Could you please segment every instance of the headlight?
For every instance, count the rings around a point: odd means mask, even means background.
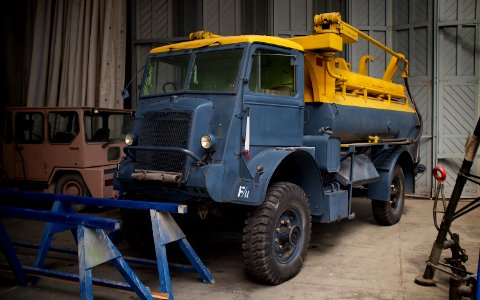
[[[125,136],[125,143],[128,145],[132,145],[134,142],[134,138],[133,134],[129,133],[128,132]]]
[[[212,135],[208,134],[205,134],[201,136],[200,142],[202,147],[207,150],[209,149],[213,149],[215,145],[215,139]]]

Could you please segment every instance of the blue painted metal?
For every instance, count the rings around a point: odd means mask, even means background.
[[[126,256],[122,256],[127,263],[151,267],[156,267],[157,265],[156,260],[134,257]],[[190,265],[179,264],[175,263],[168,263],[169,269],[173,269],[179,272],[196,272],[194,267]],[[50,246],[47,251],[68,254],[77,256],[78,252],[76,249],[60,247],[56,247]],[[31,243],[15,240],[10,243],[15,247],[21,247],[30,249],[34,249],[39,250],[39,244]],[[109,234],[109,239],[114,242],[110,235]],[[94,280],[94,285],[99,285],[95,283],[95,277]]]
[[[207,267],[203,263],[185,238],[185,236],[170,214],[153,210],[150,210],[150,214],[156,254],[161,291],[165,293],[169,294],[169,299],[173,299],[173,295],[167,258],[166,248],[166,244],[176,241],[184,253],[191,263],[193,267],[202,278],[205,283],[214,283],[213,277]]]
[[[121,208],[138,209],[144,210],[149,209],[153,209],[165,212],[178,213],[187,213],[187,206],[176,203],[154,202],[131,200],[118,200],[106,198],[100,198],[77,196],[63,195],[46,193],[36,192],[21,192],[10,190],[0,190],[0,198],[7,198],[11,200],[22,201],[28,200],[39,201],[54,201],[58,200],[62,202],[100,206]]]
[[[40,211],[22,208],[0,206],[0,216],[6,216],[31,219],[47,222],[37,254],[33,268],[38,272],[45,270],[44,275],[54,274],[42,268],[54,234],[66,230],[71,230],[76,242],[78,239],[79,276],[65,275],[70,280],[78,280],[80,284],[81,299],[92,299],[92,283],[100,283],[92,277],[92,268],[97,265],[111,260],[130,285],[130,290],[134,290],[141,299],[151,299],[150,292],[140,281],[103,230],[114,231],[119,228],[119,222],[111,219],[75,214],[71,205],[74,203],[136,209],[150,209],[160,283],[161,291],[168,293],[169,299],[173,299],[165,245],[176,240],[193,266],[177,265],[172,266],[184,270],[196,270],[204,282],[213,283],[213,278],[210,272],[189,244],[184,234],[168,212],[186,213],[187,209],[185,205],[170,203],[161,203],[126,200],[116,200],[100,198],[79,197],[41,193],[0,190],[0,197],[6,197],[17,200],[25,199],[45,201],[55,201],[51,211]],[[116,282],[107,282],[111,286],[115,286]],[[15,272],[19,273],[21,269],[15,268]],[[74,254],[74,250],[69,251],[61,250]]]
[[[366,142],[369,140],[369,136],[376,135],[385,139],[408,138],[416,138],[419,129],[416,125],[418,121],[417,117],[414,113],[389,110],[383,110],[336,104],[323,103],[320,105],[307,105],[305,109],[308,111],[309,120],[305,124],[304,135],[317,135],[320,128],[330,128],[333,137],[339,137],[343,143]],[[359,98],[358,101],[363,101]]]
[[[273,177],[281,178],[285,178],[301,187],[309,197],[309,202],[312,215],[321,215],[323,212],[322,205],[324,198],[322,179],[316,168],[314,157],[314,148],[310,147],[279,147],[266,150],[251,159],[247,164],[248,169],[251,175],[250,181],[244,180],[240,180],[234,184],[233,194],[231,197],[234,203],[257,205],[261,204],[266,194],[267,189]],[[241,186],[247,186],[251,191],[248,198],[244,197],[239,197],[239,190]]]
[[[215,281],[208,268],[205,266],[187,240],[188,239],[181,239],[177,241],[178,244],[197,272],[201,276],[203,281],[206,283],[215,283]]]
[[[413,167],[413,159],[405,147],[398,147],[396,148],[391,148],[383,152],[373,160],[373,162],[380,176],[379,181],[368,185],[368,197],[371,199],[389,201],[391,189],[389,188],[393,178],[393,173],[395,166],[399,160],[400,156],[402,156],[409,161],[409,165]],[[403,173],[406,177],[405,183],[407,192],[413,191],[413,181],[414,183],[413,173],[407,170]]]
[[[36,256],[35,261],[33,265],[35,267],[42,267],[44,263],[46,256],[53,238],[54,234],[67,230],[70,230],[76,242],[78,243],[77,235],[76,226],[62,224],[50,222],[45,225],[45,227],[40,244],[41,245],[38,250]],[[53,205],[51,210],[52,212],[67,213],[72,213],[73,211],[71,204],[59,201],[55,201]]]
[[[54,270],[22,265],[23,271],[24,271],[26,276],[30,277],[41,276],[46,276],[50,278],[54,278],[69,281],[75,282],[79,282],[79,275],[71,273]],[[92,281],[93,285],[111,288],[128,291],[133,291],[129,284],[122,282],[92,277]],[[11,266],[3,264],[0,264],[0,269],[9,270]]]
[[[80,298],[85,300],[89,299],[93,299],[92,278],[92,272],[91,268],[86,268],[86,262],[88,253],[85,248],[85,241],[84,237],[85,231],[83,226],[77,226],[78,248],[79,273],[80,291]]]
[[[0,221],[0,249],[4,255],[16,280],[19,284],[23,285],[27,283],[25,273],[12,245],[3,225]]]
[[[108,230],[120,229],[120,222],[115,220],[99,217],[83,215],[63,213],[59,212],[42,211],[23,208],[19,208],[6,206],[0,206],[0,215],[4,217],[10,217],[28,219],[40,221],[62,223],[60,224],[76,225],[80,225]]]
[[[82,299],[90,299],[92,292],[92,275],[91,271],[93,267],[102,263],[112,260],[115,266],[125,279],[136,294],[142,299],[153,299],[148,288],[144,286],[140,280],[122,257],[118,250],[109,239],[103,230],[89,228],[82,226],[78,226],[77,234],[79,237],[78,253],[80,265],[79,268],[80,288]],[[84,285],[84,289],[82,289],[82,285]]]
[[[71,213],[36,211],[31,209],[0,206],[0,213],[2,217],[11,217],[58,223],[72,225],[76,223],[78,243],[79,275],[78,279],[80,283],[80,299],[93,299],[92,288],[92,268],[97,265],[108,261],[113,260],[116,267],[129,284],[131,289],[142,299],[153,299],[148,288],[145,287],[122,257],[120,253],[102,229],[111,230],[117,229],[119,225],[118,221],[109,219],[75,214]],[[21,283],[25,283],[25,275],[22,266],[15,253],[2,224],[0,222],[0,230],[1,244],[9,263],[16,278]],[[45,269],[34,267],[39,273]],[[67,275],[64,275],[73,279],[72,274]],[[49,271],[42,273],[48,275]],[[36,263],[40,263],[37,259]]]

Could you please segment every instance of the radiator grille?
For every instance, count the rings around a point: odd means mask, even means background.
[[[191,123],[193,112],[185,111],[180,111],[164,110],[162,111],[148,112],[144,114],[142,123],[140,127],[138,145],[141,146],[159,146],[188,148],[188,144],[191,127]],[[182,153],[162,151],[137,151],[136,169],[152,170],[183,173],[187,156]]]

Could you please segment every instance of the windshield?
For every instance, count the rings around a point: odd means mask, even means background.
[[[84,123],[87,142],[107,142],[117,140],[119,139],[124,140],[125,134],[131,132],[133,128],[133,117],[130,113],[107,112],[103,111],[95,112],[85,112]]]
[[[225,50],[218,50],[159,57],[152,57],[150,61],[140,96],[146,96],[166,94],[184,91],[196,91],[234,93],[236,90],[243,49],[229,49]],[[195,60],[189,69],[191,59]]]
[[[190,54],[188,55],[181,55],[152,58],[149,64],[142,91],[141,96],[148,96],[175,92],[182,89],[188,69],[188,65],[190,58]]]

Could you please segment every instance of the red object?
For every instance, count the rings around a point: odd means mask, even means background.
[[[438,182],[439,180],[439,184],[443,184],[447,176],[447,173],[445,169],[441,166],[436,166],[432,171],[434,177]]]

